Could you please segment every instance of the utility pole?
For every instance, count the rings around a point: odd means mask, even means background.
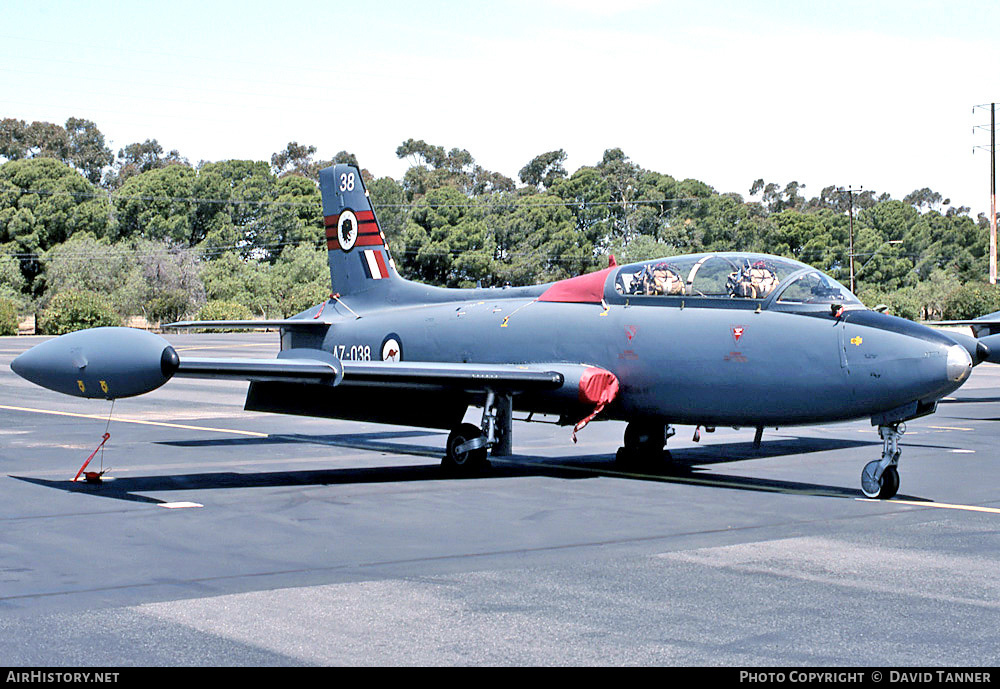
[[[837,192],[842,193],[847,193],[849,197],[849,249],[850,291],[855,294],[855,274],[854,261],[855,255],[853,243],[853,193],[857,191],[861,191],[863,187],[856,189],[849,187],[846,189],[838,187]]]
[[[979,146],[973,147],[973,153],[977,147],[990,151],[991,166],[990,185],[991,210],[990,215],[990,248],[989,271],[989,284],[997,284],[997,223],[996,200],[996,153],[995,136],[996,130],[995,103],[990,103],[991,122],[989,126],[990,136],[990,147]],[[973,114],[977,108],[986,108],[986,104],[974,106]],[[985,125],[978,125],[973,129],[983,128]]]

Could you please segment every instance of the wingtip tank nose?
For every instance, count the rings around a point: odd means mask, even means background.
[[[38,385],[59,392],[79,397],[112,399],[139,395],[156,389],[172,377],[180,363],[177,353],[164,338],[149,332],[131,328],[94,328],[66,334],[41,343],[21,354],[11,362],[11,368],[17,375]]]

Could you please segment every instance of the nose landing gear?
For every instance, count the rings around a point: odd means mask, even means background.
[[[862,493],[868,498],[886,500],[895,496],[898,490],[900,482],[898,470],[898,464],[901,452],[898,441],[905,432],[905,424],[899,423],[879,426],[879,433],[883,441],[882,459],[867,463],[862,471],[861,482]]]

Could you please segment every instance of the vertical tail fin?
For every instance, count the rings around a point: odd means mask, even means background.
[[[396,271],[383,233],[378,223],[360,172],[353,165],[337,164],[320,171],[320,183],[332,289],[332,293],[342,296],[371,292],[372,296],[379,296],[401,279]]]

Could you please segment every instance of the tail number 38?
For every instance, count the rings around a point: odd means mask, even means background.
[[[339,188],[341,192],[346,191],[353,191],[355,186],[355,175],[352,171],[351,173],[341,173]]]

